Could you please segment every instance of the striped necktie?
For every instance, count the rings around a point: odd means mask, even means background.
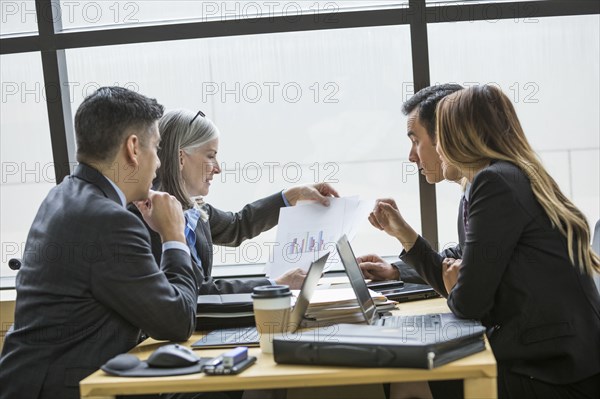
[[[199,210],[193,208],[188,210],[184,213],[186,224],[184,234],[185,232],[186,241],[191,253],[192,259],[196,262],[199,267],[201,267],[201,262],[196,247],[196,235],[195,230],[197,226],[198,222],[200,218],[200,214]]]
[[[468,225],[469,203],[466,197],[467,196],[463,197],[463,219],[465,234],[468,232]]]

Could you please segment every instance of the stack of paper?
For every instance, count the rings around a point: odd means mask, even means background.
[[[302,325],[306,327],[312,327],[342,323],[364,323],[365,320],[357,301],[354,291],[350,288],[337,288],[333,289],[320,289],[315,291],[306,314],[307,321]],[[374,291],[370,290],[369,291],[379,311],[392,310],[398,302],[388,301],[386,297]],[[294,291],[294,295],[298,296],[298,291]]]

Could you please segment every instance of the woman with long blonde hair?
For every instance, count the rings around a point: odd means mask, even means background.
[[[437,108],[437,144],[443,171],[449,166],[458,167],[471,184],[469,196],[465,246],[460,267],[447,266],[441,277],[449,293],[448,306],[459,317],[478,319],[489,328],[488,337],[498,363],[498,390],[500,398],[540,397],[600,398],[600,297],[592,279],[592,274],[600,272],[600,259],[590,248],[590,230],[583,214],[563,193],[538,159],[526,138],[514,108],[507,96],[493,85],[467,88],[442,99]]]

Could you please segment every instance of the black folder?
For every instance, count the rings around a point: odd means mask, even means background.
[[[199,295],[197,301],[197,309],[198,313],[216,313],[229,312],[233,313],[246,312],[253,312],[253,303],[250,293],[243,293],[239,294],[231,294],[209,295]]]
[[[386,328],[378,326],[343,324],[331,326],[274,338],[274,359],[276,363],[368,367],[396,367],[430,369],[481,351],[485,349],[483,326],[474,326],[472,321],[465,320],[462,327],[460,321],[448,328],[420,329],[408,326],[401,328]]]
[[[244,293],[242,294],[201,295],[197,298],[197,309],[196,330],[212,330],[216,329],[255,326],[252,298],[250,293]]]

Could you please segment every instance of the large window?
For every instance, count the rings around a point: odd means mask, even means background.
[[[78,1],[60,0],[60,6],[64,29],[79,28],[103,28],[136,24],[155,24],[167,22],[172,23],[187,21],[198,21],[202,22],[236,20],[255,20],[259,18],[271,18],[283,17],[288,23],[293,24],[302,16],[319,15],[329,16],[330,21],[334,21],[338,12],[345,11],[359,11],[372,8],[383,8],[406,7],[408,0],[391,2],[384,0],[356,1],[319,1],[315,0],[307,1],[230,1],[207,1],[185,0],[163,1],[151,0],[133,1],[129,0],[109,1]]]
[[[247,203],[297,184],[325,181],[333,183],[343,195],[360,195],[363,199],[391,196],[401,199],[404,210],[412,223],[420,224],[417,174],[403,174],[410,142],[405,137],[406,118],[400,112],[402,101],[412,89],[411,55],[408,26],[261,35],[120,46],[67,51],[67,59],[75,109],[89,91],[103,85],[120,84],[156,98],[168,108],[201,109],[221,130],[220,159],[223,172],[217,179],[206,201],[223,210],[239,210]],[[357,241],[357,251],[399,252],[395,241],[366,223]],[[247,242],[237,253],[221,250],[216,252],[215,263],[249,263],[268,260],[268,246],[261,245],[260,255],[254,242]],[[259,243],[275,240],[275,231],[259,237]]]
[[[55,177],[48,124],[48,119],[40,56],[35,52],[15,55],[4,55],[0,57],[0,75],[2,99],[0,106],[0,146],[2,171],[0,185],[1,252],[0,277],[14,276],[16,272],[7,267],[9,259],[15,257],[20,258],[30,226],[41,202],[48,192],[55,184]]]
[[[35,0],[23,0],[19,1],[5,0],[0,0],[0,35],[24,34],[25,33],[37,32],[38,28],[35,4]]]
[[[456,82],[466,86],[486,83],[498,85],[512,100],[529,141],[562,190],[584,213],[593,228],[600,215],[600,121],[598,117],[600,106],[600,36],[599,16],[573,16],[514,20],[500,20],[457,23],[432,24],[428,26],[431,74],[432,82]],[[459,186],[451,184],[439,184],[438,212],[441,243],[456,240],[456,211],[460,194]]]

